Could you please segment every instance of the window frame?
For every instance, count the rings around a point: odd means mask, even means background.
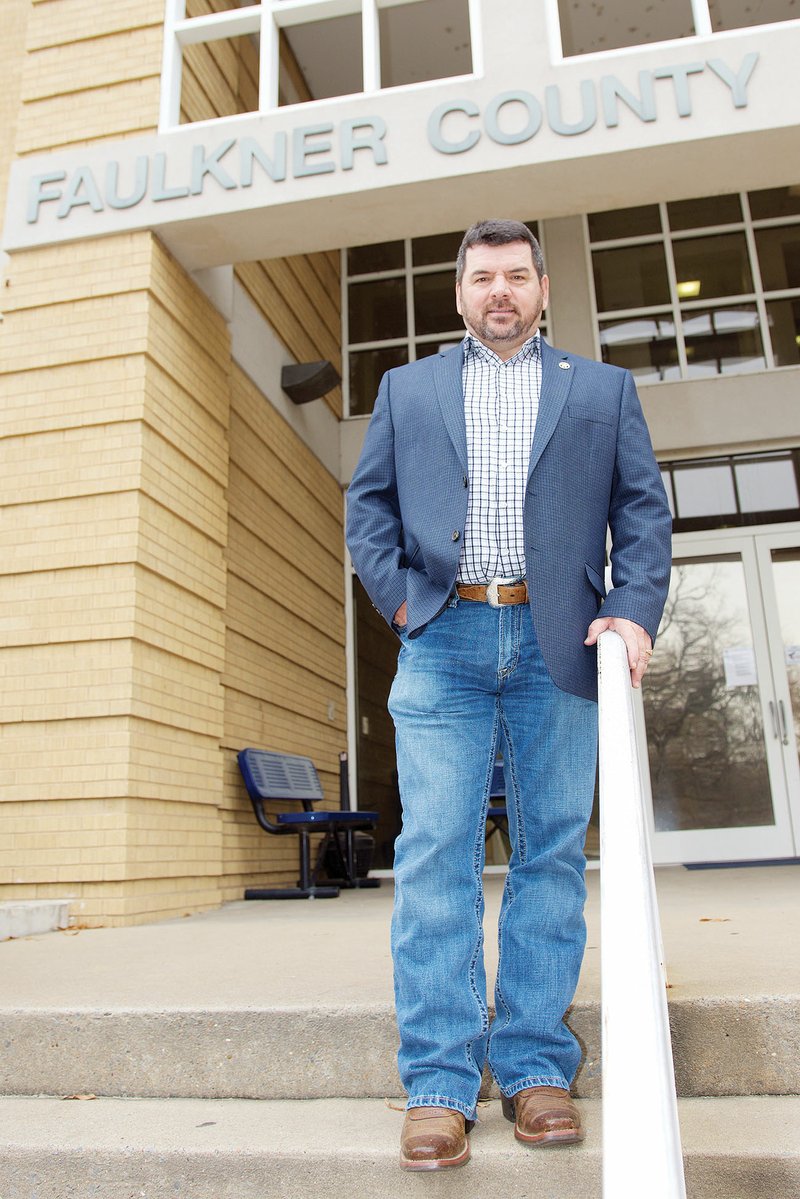
[[[644,48],[690,44],[697,40],[737,32],[742,29],[761,30],[796,22],[798,17],[788,17],[781,21],[769,22],[751,26],[738,26],[723,30],[714,31],[708,0],[690,0],[694,31],[691,36],[638,43],[628,46],[589,51],[584,54],[564,54],[558,0],[544,0],[547,33],[551,62],[555,64],[585,59],[604,58],[610,55],[620,55],[640,52]]]
[[[800,507],[782,509],[743,510],[736,467],[763,463],[768,461],[791,462],[794,470],[797,490],[800,496],[800,447],[788,447],[778,450],[746,452],[727,455],[705,456],[692,459],[659,460],[658,464],[662,475],[667,475],[669,480],[667,490],[673,515],[673,533],[704,531],[728,528],[744,528],[767,524],[793,522],[800,519]],[[679,516],[679,507],[674,479],[675,473],[720,466],[727,466],[730,474],[736,510],[726,513],[684,517]]]
[[[162,133],[182,127],[180,118],[184,47],[256,34],[260,38],[259,61],[259,99],[257,113],[279,110],[280,52],[280,31],[294,26],[342,16],[360,14],[362,29],[362,87],[357,96],[381,91],[379,9],[414,5],[421,0],[265,0],[197,17],[186,18],[186,0],[165,0],[164,35],[158,132]],[[454,80],[472,79],[482,75],[480,0],[467,0],[472,69],[468,74],[442,77]],[[428,85],[432,80],[392,86],[417,88]],[[299,102],[305,104],[328,103],[333,97]]]
[[[668,202],[658,202],[662,231],[628,238],[604,239],[592,242],[589,230],[589,214],[583,214],[584,230],[588,256],[594,326],[595,356],[602,361],[601,322],[639,317],[666,318],[674,323],[679,372],[678,378],[659,380],[637,379],[637,386],[645,387],[696,380],[698,376],[689,374],[684,317],[694,311],[711,311],[737,305],[754,304],[757,312],[764,358],[764,370],[797,370],[797,364],[776,365],[768,319],[767,305],[775,301],[800,299],[800,287],[764,290],[756,242],[756,233],[764,229],[800,226],[800,215],[754,219],[751,214],[748,192],[737,193],[741,202],[742,220],[725,224],[692,227],[673,231],[669,227]],[[744,233],[753,285],[752,292],[708,298],[682,299],[678,294],[674,250],[674,243],[718,235],[726,233]],[[596,251],[633,247],[646,244],[662,244],[665,254],[670,299],[666,304],[608,310],[598,310],[592,255]]]

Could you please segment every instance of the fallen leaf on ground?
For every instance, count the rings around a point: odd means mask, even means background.
[[[77,1100],[81,1101],[94,1100],[98,1097],[92,1093],[77,1093],[61,1097],[65,1100]]]
[[[700,922],[730,922],[730,918],[708,917],[700,918]]]

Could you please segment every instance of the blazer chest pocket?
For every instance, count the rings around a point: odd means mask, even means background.
[[[574,419],[587,421],[610,426],[614,424],[614,419],[612,415],[597,408],[586,405],[572,404],[568,404],[567,408],[569,416]]]

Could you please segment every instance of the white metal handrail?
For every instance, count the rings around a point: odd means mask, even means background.
[[[600,636],[598,646],[600,792],[602,1040],[603,1199],[641,1199],[686,1199],[658,911],[647,825],[643,803],[627,651],[621,636],[609,629]]]

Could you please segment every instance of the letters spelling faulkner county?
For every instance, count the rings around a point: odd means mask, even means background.
[[[256,166],[275,184],[288,177],[299,178],[353,169],[356,151],[369,151],[376,166],[388,164],[387,124],[379,115],[305,126],[274,133],[270,153],[254,137],[226,138],[209,152],[202,143],[192,145],[184,179],[167,179],[170,164],[166,151],[137,155],[132,163],[109,160],[98,174],[85,164],[69,173],[62,168],[30,177],[25,222],[37,224],[43,205],[55,204],[55,218],[65,220],[75,208],[88,206],[95,212],[133,208],[147,198],[156,203],[201,195],[209,177],[225,191],[253,186]],[[516,145],[533,139],[545,122],[556,136],[575,136],[586,132],[596,124],[600,113],[607,129],[618,127],[620,101],[644,123],[658,120],[656,81],[671,80],[676,113],[680,118],[693,116],[690,77],[709,71],[728,89],[735,109],[748,106],[747,88],[759,55],[750,51],[735,71],[719,57],[638,72],[638,94],[628,89],[615,75],[604,75],[597,84],[585,79],[579,82],[580,116],[575,122],[564,121],[561,87],[549,84],[544,90],[544,107],[532,93],[522,90],[501,92],[487,104],[483,113],[474,101],[458,99],[442,103],[431,113],[427,126],[428,142],[435,151],[448,155],[468,152],[478,144],[483,132],[494,144]],[[332,156],[337,133],[338,165]],[[523,125],[509,129],[521,116]]]

